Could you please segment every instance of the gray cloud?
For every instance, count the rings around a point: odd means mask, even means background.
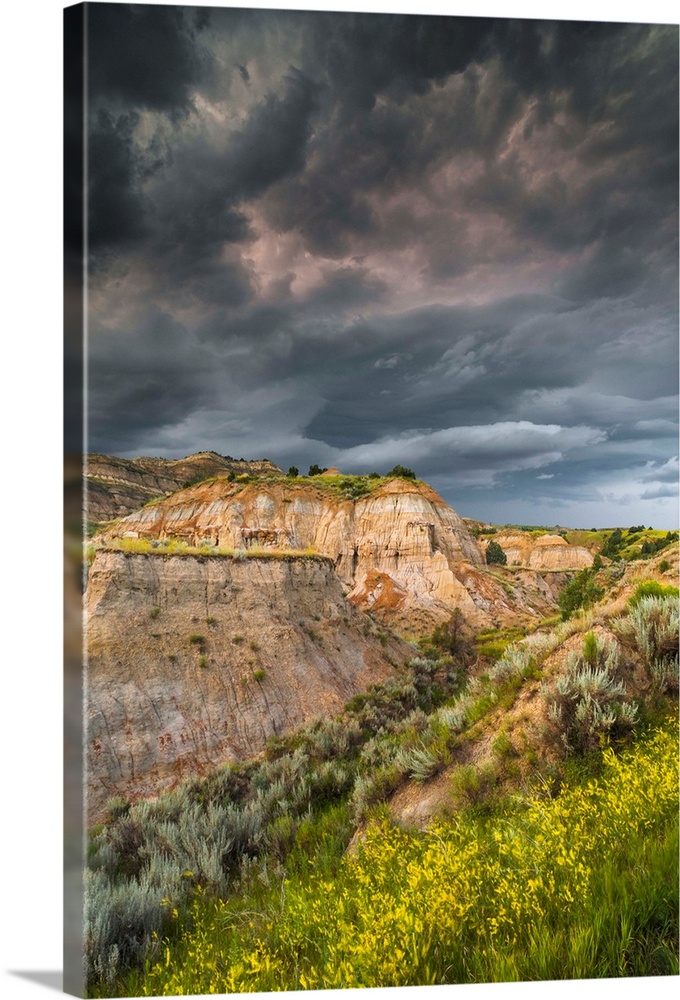
[[[652,500],[664,498],[674,498],[678,496],[678,489],[677,484],[662,485],[645,490],[640,496],[640,500]]]
[[[498,512],[498,491],[518,510],[550,511],[559,504],[578,520],[620,509],[631,522],[634,501],[668,519],[664,487],[677,479],[677,223],[677,28],[657,26],[217,9],[202,13],[186,9],[97,5],[91,28],[98,65],[92,76],[90,235],[93,254],[90,422],[92,448],[113,452],[178,454],[206,447],[233,454],[263,454],[286,465],[317,461],[366,471],[404,461],[445,491],[446,499]]]

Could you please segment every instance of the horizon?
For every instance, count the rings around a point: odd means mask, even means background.
[[[678,525],[677,117],[678,26],[445,16],[186,7],[129,7],[103,4],[90,7],[88,414],[90,450],[125,457],[179,457],[202,450],[266,455],[283,469],[316,463],[365,473],[399,463],[411,467],[460,514],[493,523],[652,525],[669,531]]]

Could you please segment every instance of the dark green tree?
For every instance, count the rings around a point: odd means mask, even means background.
[[[507,565],[507,557],[503,549],[496,541],[493,540],[489,542],[486,552],[486,562],[490,565],[492,564]]]
[[[620,528],[616,528],[608,538],[601,551],[601,554],[607,557],[611,558],[615,556],[621,546],[622,540],[622,532]]]
[[[472,647],[470,629],[463,614],[457,606],[449,620],[436,626],[432,635],[431,643],[440,653],[456,657],[467,657],[471,652]]]
[[[327,471],[327,467],[321,468],[317,463],[310,465],[308,474],[310,477],[320,475]]]
[[[291,478],[295,478],[299,476],[299,470],[295,465],[291,465],[288,471],[287,475]]]

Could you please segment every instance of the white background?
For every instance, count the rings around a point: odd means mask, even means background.
[[[0,912],[4,917],[0,940],[0,991],[8,1000],[47,997],[60,987],[59,973],[62,967],[61,868],[61,716],[62,694],[61,617],[61,354],[62,334],[61,281],[62,3],[57,0],[17,0],[3,6],[1,71],[3,76],[2,129],[2,283],[3,307],[1,483],[2,651],[0,690],[2,694],[2,817],[0,821]],[[450,0],[446,2],[291,2],[249,3],[245,0],[233,6],[308,9],[361,10],[678,23],[677,5],[667,0],[550,0]],[[529,997],[626,998],[647,990],[662,998],[674,994],[679,980],[669,979],[521,985],[510,987],[431,987],[426,997],[501,998]],[[366,996],[365,991],[331,991],[318,995],[327,1000]],[[413,993],[409,990],[373,991],[390,1000]]]

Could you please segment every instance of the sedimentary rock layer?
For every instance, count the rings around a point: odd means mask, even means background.
[[[106,800],[116,794],[134,797],[153,795],[187,775],[204,773],[226,761],[249,757],[261,750],[270,735],[291,730],[314,716],[334,714],[356,693],[390,676],[398,664],[413,654],[413,647],[380,629],[348,601],[330,560],[316,558],[278,559],[144,555],[100,550],[90,570],[86,597],[88,797],[90,822],[100,817]]]
[[[167,495],[181,488],[189,481],[227,473],[241,474],[272,475],[281,474],[281,470],[268,460],[248,461],[221,456],[214,452],[202,452],[180,459],[169,459],[146,457],[126,459],[100,454],[92,454],[88,456],[84,472],[87,490],[86,511],[88,519],[101,522],[125,515],[153,499]]]
[[[390,579],[395,599],[404,612],[410,607],[435,610],[441,618],[442,609],[457,607],[474,616],[476,606],[454,571],[462,564],[481,565],[483,556],[460,518],[427,484],[400,479],[387,480],[369,495],[351,501],[323,486],[323,479],[318,483],[280,480],[242,485],[220,481],[194,487],[124,518],[105,537],[177,538],[194,545],[203,543],[245,550],[256,548],[312,549],[331,558],[338,574],[361,606],[372,606],[371,581],[376,573]]]
[[[534,537],[530,532],[499,532],[494,536],[494,540],[498,543],[506,554],[508,566],[518,566],[531,569],[560,571],[581,569],[591,566],[593,562],[593,555],[588,549],[568,544],[562,536],[548,533]]]

